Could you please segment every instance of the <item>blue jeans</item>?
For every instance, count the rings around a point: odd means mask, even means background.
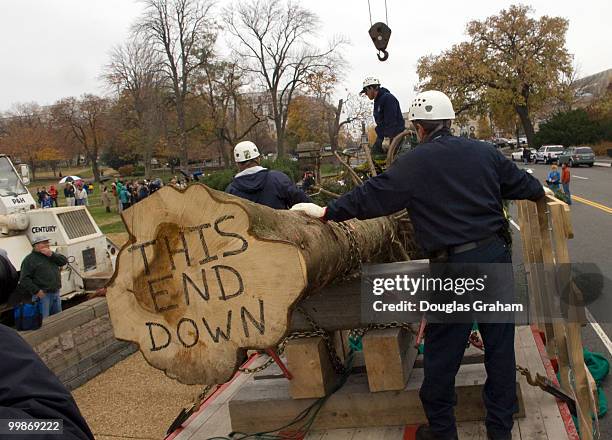
[[[564,193],[567,195],[568,200],[567,204],[571,205],[571,196],[570,192],[569,183],[563,183],[562,185]]]
[[[62,311],[61,299],[59,290],[55,292],[46,293],[44,297],[40,299],[42,311],[43,319],[47,317],[58,313]]]
[[[442,438],[452,438],[457,432],[454,410],[457,400],[455,389],[455,378],[460,366],[472,327],[472,323],[428,323],[425,330],[424,359],[424,380],[420,390],[420,397],[431,429]],[[485,365],[487,377],[483,391],[483,398],[487,413],[485,421],[488,433],[501,436],[511,432],[513,425],[513,414],[518,411],[515,380],[516,380],[514,343],[515,329],[514,323],[479,323],[479,327],[485,347]],[[511,263],[511,254],[507,246],[500,239],[479,248],[449,257],[448,263]],[[512,276],[506,282],[513,283]]]

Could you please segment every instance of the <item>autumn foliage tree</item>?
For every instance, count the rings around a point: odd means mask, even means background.
[[[514,5],[481,21],[475,20],[467,24],[468,41],[457,44],[438,55],[424,56],[419,60],[417,70],[420,80],[419,89],[439,89],[450,94],[458,113],[468,111],[481,114],[493,104],[512,108],[518,117],[530,144],[534,141],[533,117],[546,102],[568,92],[564,79],[572,74],[572,58],[565,47],[568,20],[560,17],[543,16],[538,19],[532,17],[533,10],[528,6]]]
[[[44,150],[54,147],[54,140],[50,126],[47,112],[36,103],[24,103],[15,105],[12,110],[6,113],[2,120],[2,136],[0,136],[0,146],[3,153],[7,153],[28,163],[32,173],[32,177],[35,178],[36,169],[40,163],[41,154],[44,154]]]

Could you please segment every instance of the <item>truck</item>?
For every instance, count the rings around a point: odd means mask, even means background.
[[[101,231],[88,210],[86,206],[71,206],[40,209],[26,186],[29,184],[29,167],[25,164],[19,164],[16,168],[8,155],[0,154],[0,248],[5,250],[11,262],[18,271],[23,260],[32,250],[32,239],[36,236],[43,235],[50,239],[51,249],[66,256],[70,262],[61,269],[62,287],[60,293],[63,300],[69,299],[100,287],[111,277],[114,270],[114,262],[118,249]],[[7,306],[0,304],[0,310],[6,310]]]

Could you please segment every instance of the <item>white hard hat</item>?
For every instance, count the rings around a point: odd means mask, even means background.
[[[32,246],[36,245],[37,244],[45,242],[49,242],[50,240],[48,237],[40,235],[41,236],[35,236],[32,241]]]
[[[249,141],[242,141],[237,144],[234,148],[234,158],[237,163],[244,162],[255,159],[261,155],[257,147],[253,142]]]
[[[440,91],[430,90],[431,91],[420,92],[415,98],[409,110],[409,121],[420,120],[444,120],[455,119],[455,114],[450,100],[448,96]]]
[[[364,79],[361,92],[359,93],[365,93],[366,87],[374,85],[379,85],[381,84],[379,80],[375,77],[371,76],[369,76]]]

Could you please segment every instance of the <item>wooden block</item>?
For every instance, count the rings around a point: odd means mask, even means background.
[[[312,429],[332,429],[421,424],[427,422],[419,397],[419,389],[424,376],[422,369],[414,369],[405,390],[370,393],[366,374],[352,374],[342,388],[328,398],[315,419]],[[289,394],[289,381],[282,379],[268,379],[248,383],[229,401],[229,412],[233,431],[248,432],[258,432],[272,430],[289,423],[302,411],[314,403],[315,399],[293,399]],[[456,378],[456,390],[458,402],[455,412],[457,421],[473,421],[484,420],[485,410],[482,398],[482,392],[486,376],[484,365],[462,365]],[[517,384],[520,412],[515,417],[524,417],[521,389]]]
[[[362,338],[364,355],[370,391],[374,392],[404,389],[414,365],[418,351],[414,346],[414,335],[402,327],[385,329],[371,330]]]
[[[291,340],[287,343],[285,350],[287,361],[287,366],[293,377],[290,382],[289,391],[291,397],[295,399],[323,397],[330,392],[336,383],[336,375],[333,368],[324,339],[321,337],[308,338]]]

